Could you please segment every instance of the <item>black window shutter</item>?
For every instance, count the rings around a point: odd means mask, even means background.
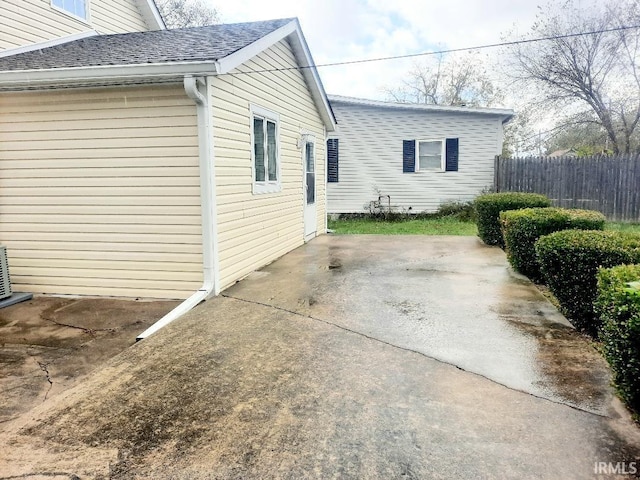
[[[338,170],[339,148],[339,139],[327,139],[327,182],[336,183],[338,182]]]
[[[415,163],[416,141],[414,140],[403,140],[403,173],[411,173],[415,172]]]
[[[445,171],[458,171],[459,144],[459,138],[446,138],[446,157],[445,164],[446,166]]]

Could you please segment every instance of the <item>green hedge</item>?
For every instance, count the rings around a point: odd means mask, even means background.
[[[548,208],[531,208],[516,210],[504,211],[500,213],[500,218],[508,260],[516,271],[528,276],[532,280],[539,281],[543,279],[535,253],[535,243],[540,237],[557,231],[571,229],[594,230],[604,230],[605,216],[598,212],[585,210],[572,210],[560,208],[546,207]]]
[[[598,294],[594,306],[602,321],[600,333],[604,354],[612,369],[615,383],[621,395],[626,402],[635,412],[640,413],[640,289],[629,282],[640,282],[640,265],[625,265],[607,269],[601,269],[598,275]]]
[[[547,285],[558,300],[562,311],[577,328],[595,336],[598,330],[599,322],[594,314],[593,303],[596,296],[598,267],[607,268],[624,264],[640,263],[640,234],[606,231],[564,230],[541,237],[535,245],[536,254]]]
[[[479,195],[476,199],[474,203],[479,236],[486,245],[498,245],[504,249],[504,245],[499,216],[501,211],[510,210],[515,210],[530,207],[547,207],[551,205],[550,199],[541,194],[523,193],[508,192]]]

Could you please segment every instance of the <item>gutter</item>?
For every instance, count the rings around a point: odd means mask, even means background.
[[[201,287],[183,302],[139,335],[136,340],[143,340],[157,331],[186,313],[213,294],[219,293],[219,274],[215,260],[217,256],[216,202],[214,193],[215,177],[213,151],[212,146],[213,134],[211,108],[209,103],[211,86],[208,81],[207,77],[195,77],[188,75],[184,77],[184,88],[187,95],[196,102],[199,146],[199,158],[202,237],[203,257],[203,283]],[[200,91],[200,86],[204,86],[205,94]]]
[[[103,65],[87,67],[66,67],[37,70],[7,70],[0,72],[0,87],[7,88],[22,88],[34,86],[57,85],[57,86],[82,82],[96,82],[112,80],[121,81],[127,80],[144,79],[176,78],[182,76],[204,76],[217,74],[216,61],[212,60],[193,62],[173,62],[146,64],[114,65]]]
[[[391,102],[336,95],[328,95],[328,98],[331,103],[339,104],[358,105],[370,107],[410,110],[415,110],[429,112],[463,113],[504,116],[503,123],[508,121],[515,115],[512,109],[499,108],[477,107],[450,106],[419,104]]]

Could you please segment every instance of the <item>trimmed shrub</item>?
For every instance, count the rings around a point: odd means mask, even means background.
[[[598,212],[585,210],[572,210],[560,208],[546,207],[548,208],[531,208],[516,210],[504,211],[500,213],[500,218],[507,255],[509,261],[515,270],[527,276],[534,281],[541,281],[543,277],[540,271],[535,251],[535,242],[542,236],[561,230],[572,229],[595,230],[604,230],[605,216]]]
[[[629,282],[640,282],[640,265],[626,265],[607,269],[601,269],[598,275],[598,294],[594,306],[602,322],[600,334],[604,354],[613,371],[615,383],[621,396],[625,401],[636,413],[640,413],[640,290]]]
[[[577,328],[595,336],[599,328],[599,322],[594,313],[593,304],[597,290],[597,274],[600,267],[607,268],[625,264],[640,263],[640,234],[606,231],[564,230],[541,237],[535,245],[535,249],[542,273],[548,286],[559,302],[562,311],[573,324]]]
[[[504,193],[494,193],[481,195],[477,197],[474,203],[479,236],[486,245],[497,245],[504,249],[504,245],[499,216],[501,211],[510,210],[514,210],[531,207],[549,207],[551,204],[550,200],[544,195],[529,193],[506,192]]]

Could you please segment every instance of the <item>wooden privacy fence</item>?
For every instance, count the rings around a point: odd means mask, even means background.
[[[577,158],[567,157],[556,157],[496,158],[495,173],[495,191],[531,192],[543,194],[549,197],[555,206],[570,208],[580,208],[601,211],[609,220],[624,221],[640,221],[640,154],[614,156],[598,156]]]

